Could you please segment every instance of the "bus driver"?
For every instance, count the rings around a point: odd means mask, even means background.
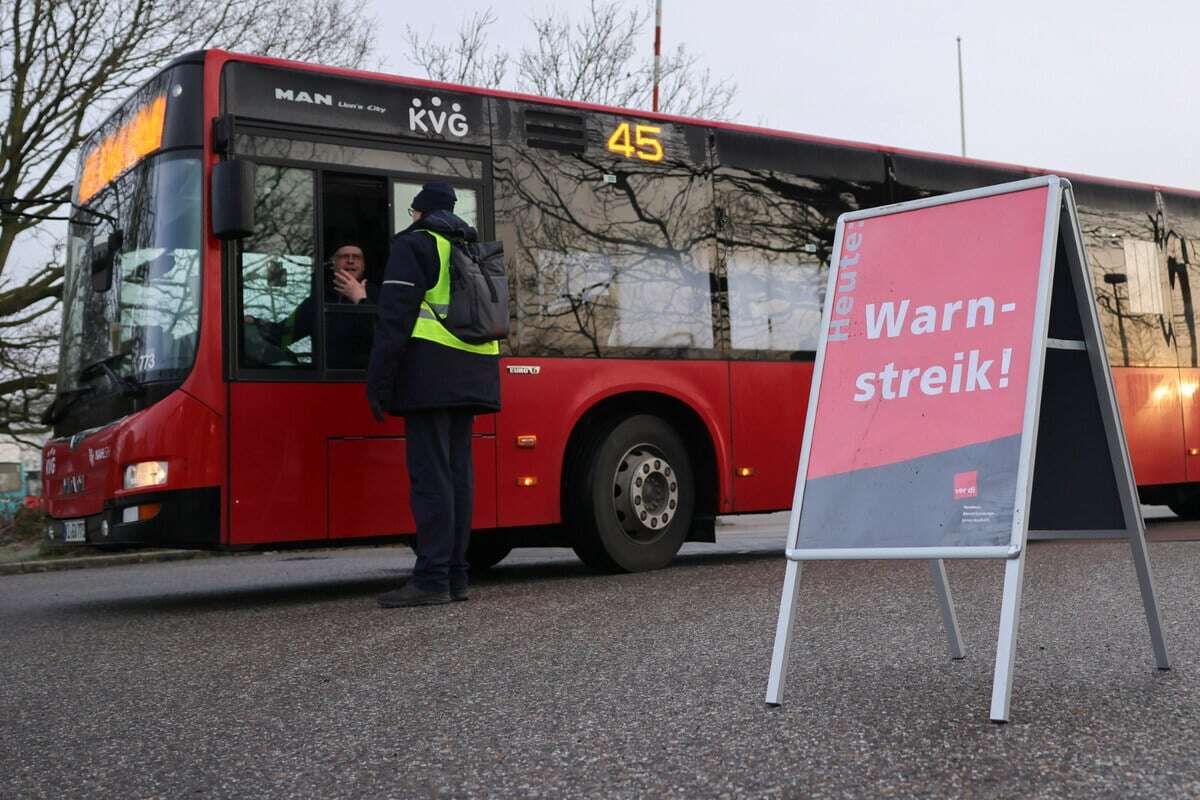
[[[358,314],[336,314],[327,317],[327,366],[336,369],[365,369],[370,350],[372,334],[370,319]],[[349,305],[374,304],[378,296],[378,285],[367,281],[365,258],[361,248],[354,244],[345,244],[336,249],[328,264],[332,271],[332,283],[335,294],[326,300],[326,305]],[[312,337],[316,320],[314,298],[309,294],[290,315],[280,322],[262,321],[248,314],[244,320],[249,325],[256,325],[265,338],[285,349],[307,337]]]

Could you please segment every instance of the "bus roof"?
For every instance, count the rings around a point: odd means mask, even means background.
[[[1026,172],[1040,175],[1053,174],[1067,178],[1119,187],[1154,190],[1199,197],[1200,191],[1167,185],[1147,183],[989,160],[985,160],[858,141],[813,135],[730,122],[723,122],[643,110],[617,107],[593,103],[552,98],[505,90],[483,88],[377,72],[336,67],[245,54],[217,49],[188,53],[175,61],[194,60],[200,52],[217,59],[220,66],[229,61],[241,61],[321,73],[443,90],[620,115],[629,115],[672,123],[709,127],[786,139],[875,151],[883,153],[935,159],[958,164]]]

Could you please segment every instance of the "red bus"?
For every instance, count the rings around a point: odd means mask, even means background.
[[[511,333],[502,350],[502,413],[477,418],[474,441],[477,481],[472,562],[493,564],[516,545],[570,545],[591,566],[630,571],[664,566],[685,540],[713,540],[716,515],[785,509],[790,505],[837,215],[847,211],[1033,176],[1042,170],[212,51],[179,57],[128,100],[82,149],[69,242],[58,394],[47,414],[56,431],[43,453],[49,536],[57,541],[183,547],[234,547],[362,540],[411,534],[402,421],[374,422],[363,397],[373,309],[337,303],[325,261],[343,243],[363,248],[370,280],[380,280],[390,235],[406,224],[408,203],[422,182],[445,179],[457,189],[459,215],[505,246],[510,274]],[[1199,271],[1200,196],[1193,192],[1072,176],[1095,278],[1096,296],[1142,497],[1190,516],[1200,513],[1200,369],[1191,276]]]

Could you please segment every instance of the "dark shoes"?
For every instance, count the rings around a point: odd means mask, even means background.
[[[469,590],[466,584],[459,586],[452,583],[448,592],[426,590],[420,588],[410,580],[401,589],[388,592],[378,598],[379,606],[386,608],[391,608],[415,606],[444,604],[452,601],[459,602],[469,600]]]
[[[421,589],[410,581],[404,585],[401,589],[388,592],[378,598],[379,605],[384,608],[393,608],[445,604],[451,602],[451,594],[446,591],[433,591]]]

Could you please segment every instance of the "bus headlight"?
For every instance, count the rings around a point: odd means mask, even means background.
[[[149,461],[127,465],[124,474],[124,489],[132,489],[165,484],[168,477],[168,464],[164,461]]]

